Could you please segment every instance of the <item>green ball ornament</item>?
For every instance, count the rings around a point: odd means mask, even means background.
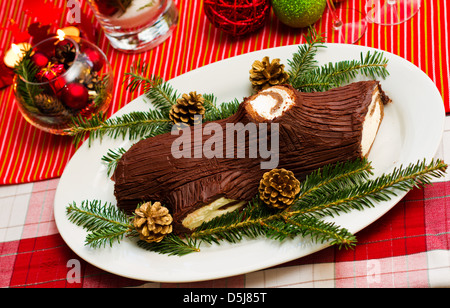
[[[303,28],[313,24],[320,19],[325,9],[327,0],[271,0],[274,13],[281,22],[290,27],[299,28]]]

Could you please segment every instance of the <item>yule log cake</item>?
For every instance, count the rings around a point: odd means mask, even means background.
[[[174,232],[181,234],[191,231],[205,221],[243,206],[257,194],[260,179],[267,170],[262,167],[264,163],[275,168],[283,168],[292,171],[299,180],[312,171],[325,165],[364,157],[368,155],[384,115],[384,105],[390,101],[377,81],[361,81],[325,92],[301,93],[289,86],[274,86],[245,99],[234,115],[226,119],[186,128],[178,134],[168,133],[142,140],[133,145],[121,158],[113,176],[118,207],[130,212],[136,209],[137,205],[145,201],[158,201],[167,206],[174,219],[173,224]],[[272,151],[270,158],[262,151],[257,151],[256,158],[252,133],[243,133],[252,123],[258,130],[257,142],[265,142],[266,148]],[[182,135],[190,141],[187,156],[173,155],[173,145],[178,143]],[[244,143],[226,134],[227,127],[235,129],[235,136],[245,136],[245,157],[239,156],[236,149]],[[204,149],[209,147],[216,154],[212,156]],[[199,136],[199,128],[209,130]],[[230,145],[235,148],[230,154]]]

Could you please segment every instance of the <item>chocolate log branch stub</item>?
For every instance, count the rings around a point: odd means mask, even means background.
[[[275,86],[245,99],[240,105],[237,112],[229,118],[187,128],[182,134],[190,135],[191,156],[175,158],[172,152],[172,145],[181,139],[181,134],[168,133],[139,141],[122,156],[113,176],[118,207],[131,213],[142,201],[159,201],[168,207],[174,219],[174,232],[180,234],[191,231],[202,222],[243,206],[257,194],[259,181],[267,169],[262,168],[262,163],[271,161],[279,164],[271,168],[284,168],[293,172],[296,177],[301,179],[311,172],[325,165],[357,159],[368,155],[383,117],[383,107],[390,101],[377,81],[362,81],[324,92],[302,93],[289,86]],[[246,156],[238,158],[236,139],[244,132],[245,137],[244,148]],[[227,125],[235,125],[235,138],[226,135]],[[227,154],[227,146],[230,141],[234,147],[234,155]],[[212,150],[223,155],[204,155]],[[255,143],[252,137],[257,139],[258,150],[252,149]],[[201,129],[200,135],[195,135],[196,129]],[[269,152],[261,151],[264,145]],[[252,152],[257,157],[249,157]],[[277,142],[274,146],[273,137]],[[195,153],[201,153],[196,158]]]

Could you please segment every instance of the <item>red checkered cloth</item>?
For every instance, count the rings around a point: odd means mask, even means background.
[[[450,182],[439,182],[420,190],[415,188],[399,203],[379,220],[356,234],[358,241],[356,248],[352,250],[340,250],[335,247],[330,247],[316,253],[282,265],[252,273],[210,281],[176,284],[138,281],[110,274],[91,265],[82,260],[67,246],[58,233],[53,218],[53,199],[59,179],[28,184],[0,187],[0,209],[2,213],[0,229],[1,233],[0,254],[0,287],[130,287],[135,286],[158,287],[196,287],[200,288],[269,287],[450,287]]]

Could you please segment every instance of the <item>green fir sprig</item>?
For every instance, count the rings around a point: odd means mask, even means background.
[[[118,163],[121,159],[122,155],[126,153],[126,149],[122,148],[113,149],[109,149],[107,153],[102,157],[101,161],[107,165],[107,174],[108,176],[112,176],[116,168]]]
[[[316,55],[319,48],[327,48],[324,44],[326,38],[322,35],[317,33],[315,29],[311,27],[308,32],[304,36],[306,44],[302,44],[298,46],[298,49],[287,62],[289,67],[288,73],[289,75],[289,81],[292,85],[297,84],[304,74],[308,72],[316,69],[318,65],[318,61],[316,59]]]
[[[202,224],[187,236],[178,236],[171,234],[158,243],[137,242],[140,247],[157,253],[180,256],[199,251],[202,243],[214,243],[219,244],[224,241],[235,243],[245,239],[267,238],[273,240],[282,241],[296,237],[301,237],[316,243],[325,243],[346,248],[356,245],[357,238],[348,230],[331,222],[325,222],[323,218],[376,206],[380,202],[390,200],[400,192],[405,192],[415,187],[420,188],[431,183],[432,179],[443,177],[448,167],[442,160],[433,160],[429,163],[423,161],[396,168],[390,173],[373,178],[371,164],[364,159],[324,166],[309,175],[301,183],[300,193],[291,206],[283,210],[279,210],[268,207],[256,196],[245,208],[222,215]],[[70,221],[90,231],[86,239],[86,245],[93,247],[101,247],[121,240],[125,236],[137,236],[137,232],[127,216],[113,205],[102,205],[100,201],[85,201],[79,208],[74,202],[66,209]]]
[[[66,209],[69,221],[81,227],[90,232],[87,236],[85,241],[86,245],[95,248],[105,247],[107,244],[111,245],[116,242],[120,242],[124,237],[126,235],[133,235],[135,232],[134,227],[130,222],[130,218],[122,211],[118,209],[112,204],[103,203],[98,200],[91,201],[83,201],[79,207],[74,201]]]
[[[89,135],[88,141],[90,145],[93,138],[102,140],[105,135],[115,139],[119,137],[123,139],[135,140],[143,138],[147,138],[153,136],[170,131],[171,127],[171,121],[167,119],[166,115],[157,110],[151,110],[144,112],[131,112],[118,117],[103,120],[103,114],[94,115],[88,119],[80,116],[73,119],[75,125],[69,129],[73,135],[75,145],[77,145]]]
[[[240,102],[235,98],[233,101],[220,104],[217,103],[217,99],[214,94],[203,94],[205,111],[205,116],[204,121],[207,122],[227,118],[235,114],[240,104]]]
[[[181,256],[189,254],[193,252],[200,252],[200,241],[190,238],[191,237],[182,238],[173,234],[169,234],[160,242],[155,242],[149,243],[145,241],[141,240],[138,241],[137,245],[142,248],[146,250],[153,251],[157,252],[161,254]]]
[[[32,49],[28,49],[25,53],[22,59],[14,68],[14,72],[17,77],[17,81],[16,90],[20,95],[20,97],[24,104],[24,106],[29,112],[34,113],[38,113],[40,112],[35,103],[35,97],[43,92],[45,90],[38,84],[33,84],[38,82],[36,75],[39,69],[36,65],[31,59]]]
[[[104,136],[108,136],[112,138],[127,138],[131,140],[140,140],[171,131],[173,123],[169,116],[169,112],[174,104],[176,104],[180,94],[167,82],[156,76],[148,77],[146,71],[146,64],[140,61],[137,66],[132,68],[131,72],[126,74],[127,90],[134,91],[141,89],[145,91],[144,95],[152,105],[148,111],[134,111],[124,115],[104,120],[104,114],[95,115],[90,118],[77,117],[73,119],[74,125],[70,128],[66,129],[65,133],[74,137],[73,142],[77,146],[87,138],[89,146],[92,141],[98,139],[101,141]],[[227,118],[236,112],[240,102],[236,100],[229,102],[218,103],[216,97],[212,94],[204,94],[206,114],[203,121],[212,121]]]
[[[317,33],[315,29],[311,28],[305,36],[306,44],[299,45],[298,50],[292,56],[290,60],[288,60],[289,68],[288,72],[289,78],[288,82],[296,89],[303,92],[317,92],[326,91],[343,85],[350,82],[360,75],[374,79],[379,78],[385,79],[389,74],[387,67],[388,61],[381,52],[374,52],[360,53],[360,60],[345,60],[320,66],[315,58],[319,49],[328,47],[324,44],[326,38],[322,35]]]
[[[360,75],[374,79],[380,78],[385,79],[389,74],[387,68],[388,60],[384,57],[382,53],[375,51],[374,53],[368,52],[364,55],[362,52],[360,55],[360,60],[341,61],[336,63],[329,63],[306,72],[292,83],[292,86],[300,91],[307,92],[315,92],[326,91],[343,85],[350,82],[359,75]]]

